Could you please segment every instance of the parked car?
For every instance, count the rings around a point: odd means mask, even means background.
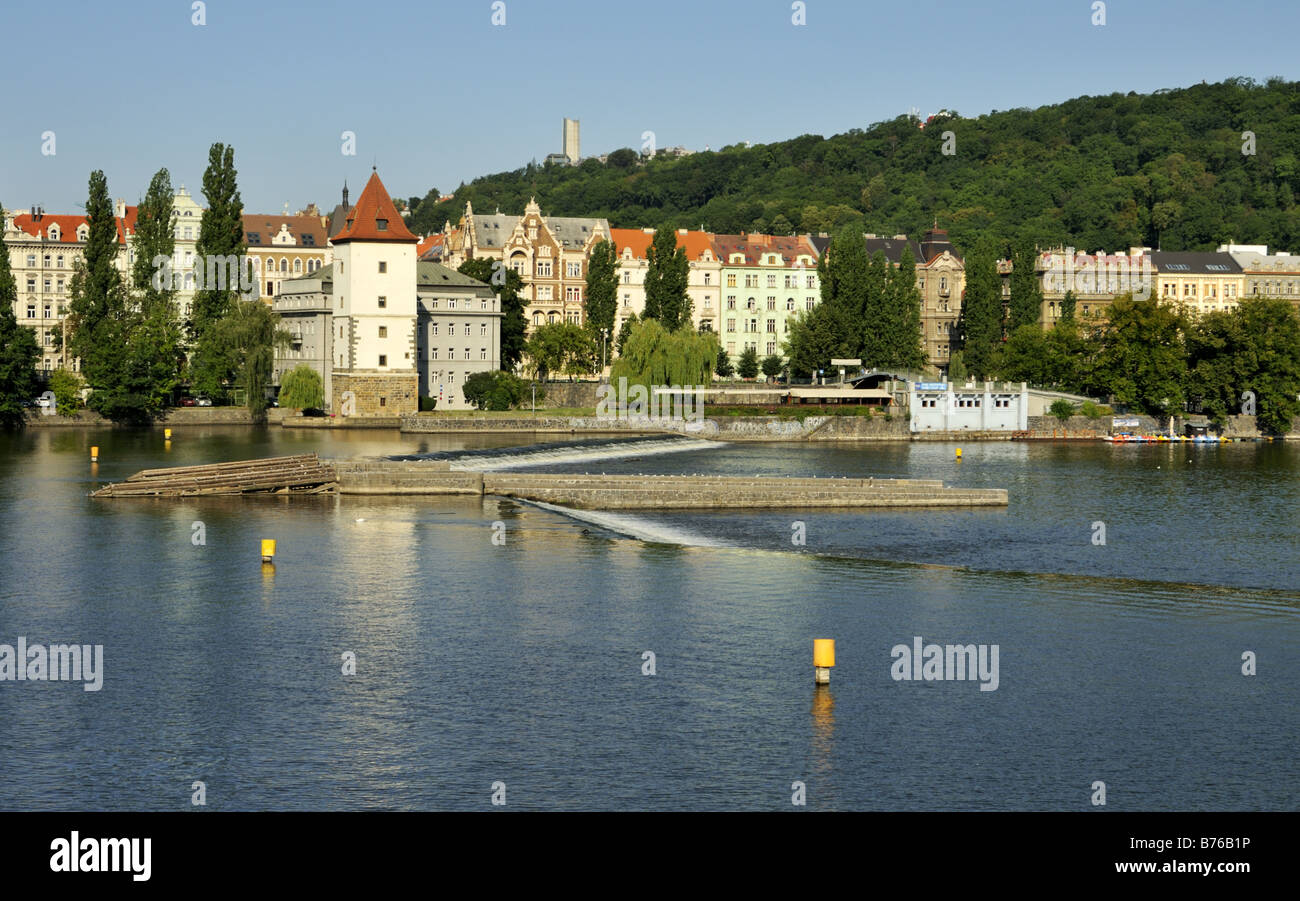
[[[196,399],[192,397],[182,397],[180,402],[180,406],[185,407],[193,407],[197,405]]]
[[[196,399],[197,406],[202,407],[210,407],[214,405],[211,399],[205,396],[201,396]]]
[[[50,399],[45,397],[41,397],[34,400],[35,406],[44,409],[52,406],[54,402]]]

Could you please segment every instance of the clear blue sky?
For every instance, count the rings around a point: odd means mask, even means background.
[[[424,195],[431,186],[447,192],[479,175],[512,169],[560,150],[562,117],[580,118],[584,156],[640,144],[643,131],[654,130],[659,146],[714,147],[742,141],[770,142],[808,133],[832,135],[919,108],[922,116],[946,107],[966,115],[1056,102],[1079,95],[1176,87],[1235,76],[1300,78],[1295,46],[1300,10],[1295,0],[1110,0],[1103,28],[1091,25],[1092,0],[997,0],[925,3],[806,0],[806,26],[794,27],[790,0],[506,0],[506,25],[492,26],[492,0],[312,0],[207,0],[205,27],[191,25],[191,0],[6,2],[0,8],[0,34],[7,51],[3,93],[8,105],[0,135],[0,204],[21,209],[39,203],[49,212],[78,212],[90,169],[105,169],[112,195],[135,203],[159,166],[198,194],[209,145],[216,140],[234,144],[245,209],[259,213],[336,204],[343,179],[359,189],[374,162],[394,196]],[[357,156],[340,153],[343,131],[356,133]],[[56,133],[56,156],[40,154],[45,131]]]

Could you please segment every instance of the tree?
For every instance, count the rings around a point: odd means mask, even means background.
[[[926,355],[922,345],[921,316],[922,298],[916,282],[915,260],[909,245],[905,245],[897,268],[887,267],[887,280],[883,307],[885,330],[890,340],[883,352],[884,366],[918,370],[925,366]]]
[[[173,220],[174,194],[168,170],[164,168],[155,173],[144,199],[138,207],[134,244],[135,260],[132,270],[131,308],[130,312],[128,392],[146,398],[147,413],[155,416],[170,399],[180,379],[183,360],[182,332],[175,300],[175,284],[169,276],[175,241]]]
[[[283,376],[278,399],[281,407],[304,409],[321,409],[325,405],[322,377],[316,370],[306,364],[299,364]]]
[[[698,332],[688,327],[669,333],[658,320],[646,319],[633,325],[624,349],[612,367],[610,380],[613,385],[625,377],[629,385],[644,385],[649,391],[654,387],[709,385],[719,350],[717,336],[711,332]]]
[[[1038,254],[1036,246],[1030,241],[1017,242],[1013,255],[1010,282],[1011,299],[1007,328],[1009,334],[1021,327],[1029,325],[1037,326],[1041,317],[1042,289],[1036,269]]]
[[[233,147],[215,142],[210,148],[208,165],[203,176],[203,193],[207,203],[200,222],[200,231],[196,246],[196,267],[200,265],[205,273],[201,288],[195,291],[190,326],[191,338],[195,346],[190,361],[190,382],[196,390],[214,396],[224,395],[228,384],[241,364],[239,349],[225,342],[238,331],[221,325],[236,309],[236,292],[239,286],[230,284],[232,277],[243,273],[245,245],[242,219],[243,207],[238,188]]]
[[[52,373],[49,380],[49,390],[54,392],[56,400],[56,412],[62,416],[71,416],[75,414],[80,405],[80,393],[82,385],[81,380],[76,374],[60,367]]]
[[[978,380],[985,380],[992,374],[1001,335],[1001,282],[996,266],[996,252],[990,239],[983,237],[966,260],[966,281],[959,328],[964,362],[970,373]]]
[[[875,261],[869,260],[863,235],[855,229],[843,229],[834,234],[826,253],[817,261],[821,287],[821,306],[827,310],[822,325],[841,338],[840,347],[845,357],[863,356],[864,361],[880,355],[881,335],[883,270],[869,269]],[[875,360],[871,359],[868,365],[875,365]]]
[[[783,346],[793,374],[800,377],[814,376],[821,370],[829,368],[831,359],[850,357],[850,336],[838,328],[839,318],[832,309],[824,304],[819,304],[811,310],[802,311],[789,319],[787,325],[787,334]]]
[[[1221,428],[1228,416],[1241,410],[1245,392],[1250,391],[1254,396],[1257,424],[1261,431],[1275,435],[1286,435],[1300,409],[1300,318],[1285,299],[1261,297],[1244,300],[1234,311],[1209,313],[1196,322],[1187,332],[1188,374],[1188,394]]]
[[[1169,416],[1182,408],[1187,367],[1183,336],[1187,326],[1181,314],[1172,307],[1158,301],[1153,290],[1150,300],[1135,300],[1129,295],[1118,297],[1108,310],[1106,322],[1101,328],[1097,370],[1103,388],[1119,402],[1131,405],[1151,415]]]
[[[148,380],[140,376],[151,360],[139,358],[139,345],[133,341],[133,333],[140,320],[140,313],[128,302],[127,291],[116,265],[118,251],[116,218],[103,171],[96,170],[90,174],[86,209],[89,232],[84,253],[71,280],[71,299],[68,319],[70,332],[69,348],[81,362],[81,371],[91,391],[89,405],[102,415],[115,421],[137,423],[149,421],[157,409],[158,399],[150,394]]]
[[[1076,304],[1076,298],[1072,290],[1067,290],[1064,295],[1061,302],[1059,323],[1073,322],[1075,316]]]
[[[770,379],[776,377],[782,370],[785,364],[779,355],[773,354],[764,357],[761,363],[761,370],[765,376]]]
[[[0,234],[0,428],[21,428],[25,423],[24,403],[30,402],[37,392],[38,383],[35,368],[41,355],[33,330],[18,324],[14,311],[14,305],[18,298],[17,286],[11,271],[8,250]]]
[[[480,410],[501,411],[512,409],[520,404],[524,396],[525,382],[512,373],[496,370],[473,373],[465,379],[462,390],[466,400]]]
[[[598,351],[589,332],[581,326],[567,322],[556,322],[537,327],[529,338],[526,348],[534,371],[539,379],[544,381],[554,374],[562,371],[569,376],[594,372]]]
[[[275,350],[288,344],[292,335],[278,327],[279,317],[270,307],[258,300],[239,302],[220,320],[210,327],[209,336],[214,346],[222,348],[223,354],[230,362],[232,384],[245,392],[245,405],[255,417],[262,415],[268,405]]]
[[[732,365],[729,354],[723,349],[719,347],[714,372],[719,376],[723,378],[730,378],[735,372],[734,366]]]
[[[615,316],[617,312],[618,264],[615,245],[607,240],[602,240],[593,245],[586,274],[585,324],[595,339],[599,340],[603,332],[608,336],[613,336]]]
[[[657,319],[667,332],[674,332],[681,324],[688,324],[692,321],[693,305],[687,293],[689,266],[684,247],[677,246],[676,230],[671,225],[661,225],[656,231],[647,252],[648,264],[644,281],[645,303],[642,319]]]
[[[947,376],[950,383],[957,384],[964,384],[968,377],[968,372],[965,365],[963,352],[960,349],[951,353],[947,370]]]
[[[752,379],[756,377],[759,371],[759,362],[756,349],[753,345],[745,348],[740,357],[737,367],[737,371],[741,378],[748,379]]]

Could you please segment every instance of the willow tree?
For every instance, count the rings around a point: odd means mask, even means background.
[[[645,319],[632,326],[621,355],[615,360],[611,372],[611,385],[626,377],[628,385],[661,386],[710,385],[720,348],[717,335],[712,332],[698,332],[686,326],[670,333],[655,319]]]

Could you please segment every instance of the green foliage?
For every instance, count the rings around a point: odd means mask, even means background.
[[[614,243],[603,239],[593,246],[587,265],[585,300],[585,325],[598,342],[603,329],[611,338],[614,333],[614,323],[617,310],[618,262]]]
[[[524,398],[527,386],[523,380],[511,373],[497,370],[474,373],[466,378],[463,387],[464,398],[479,410],[502,411],[517,407]]]
[[[8,249],[0,235],[0,428],[21,428],[25,421],[24,403],[31,401],[37,392],[38,383],[35,368],[40,357],[40,350],[32,329],[19,325],[13,311],[18,296],[17,287],[10,266]]]
[[[1074,413],[1074,405],[1069,401],[1063,398],[1057,398],[1049,407],[1049,414],[1062,422],[1068,420]]]
[[[207,334],[210,346],[218,351],[229,366],[231,385],[243,390],[247,407],[254,416],[260,416],[268,406],[275,349],[287,345],[291,335],[278,327],[279,316],[260,300],[240,301],[220,320],[212,324]],[[224,383],[220,393],[224,396],[226,392]]]
[[[981,238],[974,251],[965,260],[966,273],[965,294],[959,326],[964,363],[976,380],[986,380],[993,372],[997,353],[1000,345],[1002,312],[1001,281],[996,268],[997,251],[989,238]]]
[[[1300,409],[1300,317],[1285,299],[1260,297],[1243,300],[1235,310],[1208,314],[1196,322],[1187,333],[1189,396],[1221,427],[1228,415],[1240,411],[1243,392],[1250,391],[1255,395],[1257,423],[1260,430],[1273,435],[1286,434]]]
[[[603,168],[529,166],[480,178],[456,188],[454,200],[438,204],[426,198],[411,221],[414,231],[428,233],[458,219],[469,200],[479,209],[521,210],[533,195],[556,216],[606,216],[618,227],[700,227],[721,233],[761,231],[785,218],[797,232],[827,232],[870,221],[869,232],[918,235],[939,218],[958,247],[968,251],[983,231],[1003,247],[1022,240],[1089,248],[1162,247],[1166,250],[1211,250],[1224,240],[1288,247],[1300,245],[1300,213],[1293,201],[1300,184],[1300,122],[1295,113],[1297,84],[1279,79],[1263,85],[1241,78],[1150,94],[1120,93],[1083,97],[1030,110],[1009,110],[947,121],[962,136],[961,151],[953,157],[938,153],[941,128],[921,129],[906,115],[830,137],[804,135],[766,145],[735,145],[676,159],[660,156],[641,165],[617,151]],[[1248,127],[1263,136],[1255,156],[1241,154],[1241,132]]]
[[[1126,295],[1117,299],[1109,309],[1106,322],[1100,329],[1096,376],[1103,392],[1113,395],[1118,402],[1133,405],[1142,412],[1158,416],[1168,416],[1182,410],[1187,369],[1187,361],[1183,338],[1187,325],[1181,314],[1172,307],[1157,301],[1153,293],[1149,300],[1136,300]]]
[[[1097,419],[1103,416],[1111,415],[1112,411],[1111,408],[1105,405],[1098,404],[1094,401],[1089,400],[1082,402],[1079,413],[1091,419]]]
[[[949,381],[953,383],[964,384],[968,377],[968,371],[966,368],[964,360],[964,354],[960,349],[951,353],[947,370],[947,376]]]
[[[802,378],[813,376],[820,370],[829,369],[831,359],[850,357],[850,341],[846,333],[838,330],[836,313],[828,305],[820,304],[809,310],[801,311],[788,320],[786,337],[782,345],[794,376]]]
[[[479,258],[465,261],[458,269],[460,273],[488,284],[499,297],[503,314],[501,325],[501,369],[512,372],[525,354],[527,323],[524,313],[523,281],[519,273],[489,258]]]
[[[735,370],[731,362],[730,357],[725,350],[720,348],[718,352],[714,371],[716,375],[724,378],[728,378],[735,374]]]
[[[242,217],[243,203],[238,190],[233,148],[219,142],[210,146],[208,165],[203,176],[203,192],[207,205],[202,215],[195,257],[206,267],[203,287],[195,292],[189,328],[195,348],[190,360],[190,381],[193,389],[214,397],[223,396],[242,361],[239,351],[229,343],[232,330],[223,322],[236,311],[238,285],[210,284],[217,279],[206,277],[209,272],[215,274],[218,261],[234,256],[242,259],[245,251]]]
[[[910,247],[905,245],[897,268],[889,267],[887,273],[883,311],[882,331],[890,337],[889,345],[885,350],[882,367],[918,370],[926,365],[926,355],[922,344],[921,315],[922,296],[917,285],[915,260]]]
[[[1076,298],[1072,290],[1067,290],[1062,299],[1060,307],[1060,314],[1059,323],[1067,323],[1074,321],[1076,306]]]
[[[646,319],[633,326],[623,351],[611,369],[610,383],[615,384],[625,377],[630,385],[644,385],[648,390],[655,386],[693,386],[710,384],[713,370],[718,358],[719,348],[717,336],[711,332],[696,332],[688,326],[669,333],[658,320]]]
[[[764,375],[769,378],[773,378],[780,374],[784,366],[784,362],[780,356],[775,354],[764,357],[761,363],[761,369]]]
[[[592,373],[598,364],[599,348],[588,330],[576,324],[567,322],[556,322],[537,327],[529,338],[526,347],[532,370],[541,381],[561,372],[571,376]]]
[[[81,405],[80,391],[83,383],[78,375],[60,367],[51,374],[48,385],[50,390],[54,392],[56,399],[56,412],[62,416],[73,416]]]
[[[1009,334],[1025,325],[1038,326],[1043,298],[1041,281],[1035,268],[1038,256],[1037,248],[1031,240],[1020,240],[1015,246],[1012,257],[1012,272],[1010,278],[1011,297],[1007,328]]]
[[[278,400],[281,407],[303,409],[320,409],[324,407],[324,393],[321,375],[307,364],[300,364],[283,375]]]
[[[677,245],[675,228],[661,225],[655,232],[653,240],[647,250],[647,267],[644,280],[645,304],[642,319],[657,319],[669,333],[684,325],[689,325],[692,320],[693,305],[687,293],[689,264],[684,248]]]
[[[756,349],[751,346],[746,348],[741,354],[737,366],[737,372],[741,378],[748,379],[752,379],[756,377],[759,371],[759,361]]]

